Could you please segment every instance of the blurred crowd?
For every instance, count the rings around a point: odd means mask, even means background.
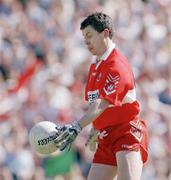
[[[135,76],[137,88],[137,97],[141,105],[141,116],[147,123],[149,130],[149,158],[143,169],[142,180],[162,180],[171,179],[171,0],[152,0],[146,1],[134,0],[32,0],[1,0],[0,3],[0,180],[44,180],[48,179],[63,180],[82,180],[86,179],[92,158],[93,154],[84,146],[88,133],[89,127],[85,129],[77,139],[72,150],[68,153],[58,153],[48,157],[37,156],[30,147],[28,140],[28,133],[32,126],[37,122],[45,120],[51,121],[55,123],[68,123],[78,119],[83,115],[87,108],[87,104],[84,100],[84,91],[88,68],[92,58],[84,44],[82,35],[80,31],[80,23],[87,15],[96,11],[101,11],[108,14],[113,18],[115,31],[114,36],[114,41],[119,49],[125,54],[132,66]]]

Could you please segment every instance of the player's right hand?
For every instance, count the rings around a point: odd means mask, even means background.
[[[85,145],[87,147],[89,147],[90,151],[93,151],[93,153],[96,149],[97,148],[98,140],[99,131],[98,131],[92,127],[90,131],[90,133],[88,137],[87,141]]]
[[[60,130],[57,126],[56,129],[60,132],[58,137],[54,140],[54,144],[55,143],[57,148],[58,148],[62,151],[68,149],[66,150],[70,150],[72,144],[82,129],[79,123],[76,122],[74,123],[60,127]]]

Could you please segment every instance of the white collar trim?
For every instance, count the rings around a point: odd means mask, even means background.
[[[104,60],[105,61],[109,56],[113,50],[116,46],[114,43],[111,43],[109,47],[101,57],[100,59]]]

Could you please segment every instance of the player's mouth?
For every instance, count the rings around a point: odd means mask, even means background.
[[[93,47],[88,46],[88,50],[91,52],[93,49]]]
[[[94,55],[96,55],[95,49],[92,47],[87,49]]]

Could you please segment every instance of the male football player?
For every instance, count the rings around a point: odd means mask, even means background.
[[[89,124],[92,123],[94,129],[99,131],[98,144],[93,160],[91,168],[88,176],[88,180],[112,180],[117,175],[117,180],[140,180],[143,164],[147,159],[147,129],[145,123],[139,116],[140,109],[139,108],[139,104],[136,98],[136,94],[133,73],[127,59],[118,49],[112,40],[113,36],[113,26],[112,19],[107,15],[103,13],[99,12],[90,15],[83,20],[80,27],[86,44],[89,51],[96,56],[96,60],[90,65],[89,73],[86,86],[85,94],[85,98],[89,103],[89,109],[81,119],[69,125],[66,125],[61,128],[61,133],[55,141],[56,145],[62,150],[68,148],[72,143],[81,130]]]

